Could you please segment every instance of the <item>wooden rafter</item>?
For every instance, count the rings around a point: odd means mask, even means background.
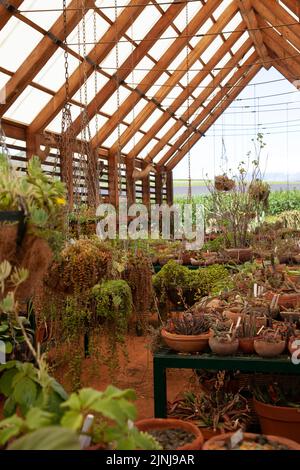
[[[279,34],[275,30],[271,29],[265,29],[263,33],[265,43],[269,49],[270,49],[275,53],[277,57],[272,64],[280,62],[282,64],[287,64],[294,71],[292,72],[296,74],[300,72],[300,59],[299,55],[295,49]],[[259,24],[264,28],[267,24],[265,21],[258,17]]]
[[[99,133],[92,140],[92,146],[95,147],[102,144],[110,133],[117,127],[119,119],[127,115],[130,110],[138,103],[141,98],[151,87],[154,82],[162,75],[164,71],[186,45],[186,38],[187,34],[192,35],[196,33],[205,21],[208,14],[212,11],[221,3],[220,0],[210,0],[195,16],[191,21],[188,27],[184,29],[179,37],[173,42],[171,47],[165,52],[155,66],[148,73],[139,84],[135,92],[133,93],[123,102],[118,111],[116,111],[108,123],[109,125],[99,130]]]
[[[288,40],[292,44],[300,51],[300,24],[294,25],[295,19],[281,6],[277,2],[273,0],[268,0],[268,3],[264,0],[252,0],[255,8],[260,17],[264,19],[272,25],[290,25],[288,26],[281,26],[277,28],[281,34],[284,40]],[[267,33],[270,29],[264,29],[262,33]],[[287,48],[290,46],[287,42]],[[294,50],[294,55],[296,52]],[[267,24],[264,26],[268,26]]]
[[[135,49],[118,69],[117,71],[91,101],[86,108],[86,115],[88,120],[91,120],[96,114],[98,109],[102,107],[107,100],[111,97],[118,87],[121,82],[127,77],[153,46],[158,36],[159,38],[169,26],[170,21],[176,17],[184,7],[184,3],[173,3],[150,30]],[[82,123],[83,116],[81,113],[73,123],[73,131],[75,135],[79,133]],[[92,139],[92,148],[96,148],[95,141]]]
[[[201,112],[192,122],[194,127],[198,127],[209,115],[219,103],[223,100],[226,95],[227,90],[231,88],[233,83],[234,84],[239,80],[240,80],[249,68],[258,58],[256,50],[246,61],[234,74],[214,97]],[[167,151],[163,158],[162,157],[158,163],[159,165],[166,164],[173,155],[185,142],[193,133],[191,129],[186,129],[179,137],[171,149]],[[228,76],[229,70],[221,71],[216,79],[216,87],[223,81],[224,77]],[[212,92],[210,89],[205,96],[205,100]],[[230,61],[234,61],[234,58],[231,58]],[[237,64],[239,59],[237,57],[236,64]],[[249,38],[250,44],[250,48],[252,44]],[[175,133],[179,130],[174,129]]]
[[[204,68],[192,79],[189,85],[189,89],[186,88],[174,101],[164,114],[159,118],[128,154],[128,158],[133,158],[137,155],[139,155],[142,150],[157,134],[173,115],[187,99],[189,92],[193,92],[206,77],[210,75],[210,70],[214,68],[220,61],[230,50],[235,43],[242,35],[245,28],[244,22],[241,22],[236,29],[237,32],[233,32],[220,48],[207,63]],[[157,153],[164,147],[165,143],[160,138],[158,141]],[[146,157],[146,162],[152,158]]]
[[[122,36],[128,29],[132,23],[142,12],[146,5],[151,0],[132,0],[129,5],[131,15],[129,15],[127,10],[122,11],[116,21],[101,38],[96,46],[91,51],[88,56],[88,60],[84,63],[80,64],[78,68],[70,75],[69,84],[71,98],[82,86],[82,79],[84,72],[88,78],[93,73],[94,69],[94,63],[98,64],[103,61],[110,51],[114,48],[116,39],[120,39]],[[63,107],[65,100],[65,86],[63,85],[54,96],[39,113],[29,127],[31,133],[39,132],[47,127],[47,126],[55,117]]]
[[[299,0],[295,1],[296,0],[282,0],[282,4],[283,2],[294,14],[298,16],[299,22],[300,20],[300,4]]]
[[[11,17],[16,11],[23,2],[23,0],[9,0],[11,1],[4,0],[0,0],[0,30],[4,27]]]
[[[249,37],[234,56],[229,59],[223,68],[201,93],[194,102],[190,104],[190,109],[187,109],[183,116],[184,119],[187,115],[191,115],[200,108],[203,104],[213,93],[216,88],[219,87],[226,77],[244,56],[252,46],[252,42]],[[170,141],[182,127],[181,123],[179,122],[173,125],[167,132],[163,138],[154,147],[149,153],[147,159],[152,161],[164,147],[167,141]],[[176,149],[176,144],[174,145],[169,150],[163,158],[161,159],[160,164],[164,164]],[[203,120],[212,106],[213,100],[211,100],[201,113],[200,116]],[[183,136],[190,135],[193,129],[189,128],[181,135]],[[198,117],[194,122],[192,120],[193,127],[196,128],[199,122],[200,122]],[[225,94],[224,90],[221,90],[220,95]]]
[[[134,121],[129,128],[125,130],[121,137],[120,142],[115,142],[111,148],[116,148],[120,145],[121,148],[127,144],[137,131],[146,121],[169,94],[172,87],[176,86],[186,74],[187,62],[191,68],[193,65],[214,40],[215,38],[215,33],[223,29],[230,21],[236,13],[237,9],[234,4],[231,4],[216,23],[210,28],[207,35],[199,41],[188,55],[188,58],[183,59],[171,76],[156,93],[153,99],[154,103],[151,101],[144,107],[136,117]],[[98,135],[99,135],[99,144],[105,140],[111,132],[111,127],[106,129],[102,128]],[[194,92],[190,86],[188,90],[184,90],[191,95]],[[169,113],[165,110],[161,109],[167,116]],[[169,114],[168,119],[173,116]]]
[[[256,15],[253,9],[251,0],[237,0],[237,3],[240,9],[241,14],[247,26],[249,34],[252,40],[256,50],[258,54],[262,61],[262,63],[266,69],[270,69],[271,63],[267,60],[269,59],[267,50],[262,37],[261,31],[258,30],[258,25]]]
[[[219,109],[217,109],[211,114],[207,120],[200,128],[203,133],[207,131],[224,111],[240,93],[247,84],[252,80],[262,67],[261,64],[256,64],[251,66],[247,73],[242,77],[238,83],[238,86],[232,88],[228,91],[227,96],[222,104]],[[178,152],[167,165],[167,170],[172,170],[182,159],[188,152],[191,147],[194,146],[201,137],[201,134],[194,134],[190,139]]]
[[[275,60],[274,61],[274,67],[291,83],[298,89],[299,79],[300,74],[295,75],[291,69],[290,69],[288,64],[283,65],[279,62]],[[270,48],[269,50],[269,55],[275,59],[276,59],[276,55]]]
[[[33,79],[40,71],[59,47],[64,37],[64,20],[62,14],[50,29],[47,36],[44,37],[20,66],[6,85],[6,103],[0,107],[0,116],[3,116],[4,114],[11,106]],[[70,11],[68,12],[66,25],[67,35],[70,34],[80,20],[80,18],[76,9],[78,5],[78,0],[73,0],[70,5]],[[87,4],[94,5],[94,0],[90,0]]]

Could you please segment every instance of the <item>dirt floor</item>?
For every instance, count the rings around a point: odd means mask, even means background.
[[[137,399],[136,404],[138,412],[138,419],[154,417],[153,386],[152,355],[148,347],[149,339],[144,336],[139,337],[131,335],[127,337],[127,341],[128,359],[122,359],[120,370],[116,373],[116,377],[112,380],[107,367],[103,365],[97,365],[97,373],[91,373],[94,366],[92,359],[85,359],[83,365],[82,386],[91,387],[95,388],[99,390],[104,390],[106,386],[112,383],[122,389],[127,388],[132,388],[136,391]],[[167,382],[168,400],[173,401],[183,392],[189,388],[189,382],[192,377],[191,370],[170,369],[167,373]],[[56,371],[55,376],[66,385],[63,368]]]

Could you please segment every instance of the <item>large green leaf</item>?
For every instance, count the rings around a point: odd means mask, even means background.
[[[49,426],[30,433],[18,439],[9,446],[7,450],[80,450],[79,436],[74,431],[57,426]]]
[[[13,390],[12,384],[15,376],[17,372],[16,369],[9,369],[4,372],[0,378],[0,393],[4,394],[7,397],[11,395]]]
[[[31,430],[35,430],[39,428],[48,426],[52,424],[53,415],[36,407],[32,407],[28,412],[26,416],[26,423],[27,427]]]
[[[79,391],[79,398],[81,402],[82,408],[86,409],[90,409],[97,400],[101,399],[102,395],[104,395],[100,392],[94,389],[90,388],[84,388]]]
[[[19,381],[18,382],[14,388],[13,392],[13,396],[17,403],[26,407],[29,407],[33,405],[36,399],[37,395],[37,384],[30,379],[31,378],[25,377]]]
[[[73,410],[68,410],[64,415],[61,421],[61,425],[64,427],[71,429],[75,431],[81,429],[83,424],[83,416],[79,411]]]

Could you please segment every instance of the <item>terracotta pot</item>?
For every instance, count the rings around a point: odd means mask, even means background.
[[[167,332],[165,329],[162,329],[161,332],[162,337],[169,348],[174,350],[178,352],[184,352],[188,353],[199,352],[203,351],[208,345],[208,341],[210,336],[210,332],[198,335],[181,335]]]
[[[280,316],[284,321],[293,322],[299,322],[300,320],[300,311],[288,312],[282,312],[284,311],[280,312]]]
[[[225,253],[231,261],[239,262],[243,262],[250,261],[252,257],[253,253],[253,252],[252,248],[233,248],[231,249],[224,249]]]
[[[255,399],[253,401],[254,409],[258,416],[261,428],[263,433],[266,434],[272,433],[295,441],[300,443],[300,410],[297,408],[276,406],[260,402]]]
[[[239,340],[237,339],[232,340],[234,341],[228,342],[223,342],[219,341],[216,337],[210,337],[209,340],[209,345],[213,353],[223,356],[229,355],[233,355],[237,352],[239,345]]]
[[[221,431],[219,429],[213,430],[213,428],[203,427],[202,429],[202,427],[200,428],[204,438],[204,441],[206,441],[210,439],[215,436],[217,436],[221,434]]]
[[[267,438],[275,443],[284,445],[290,449],[288,450],[300,450],[300,445],[296,442],[292,440],[288,439],[284,437],[271,435],[266,435]],[[229,433],[221,434],[213,437],[204,443],[202,450],[212,450],[215,444],[220,444],[231,437],[235,433],[231,432]],[[244,433],[244,437],[248,440],[253,440],[255,439],[260,435],[251,433]]]
[[[254,337],[249,337],[247,338],[239,338],[239,348],[243,353],[248,354],[253,354],[255,353],[254,344]]]
[[[196,425],[190,422],[178,419],[174,419],[168,418],[169,419],[153,418],[138,421],[135,423],[137,428],[141,431],[147,432],[147,431],[159,429],[159,430],[168,429],[181,429],[187,432],[194,434],[195,438],[191,443],[188,443],[173,450],[201,450],[203,445],[204,439],[202,433]]]
[[[283,353],[285,349],[287,343],[283,340],[280,341],[275,343],[265,341],[264,339],[259,339],[259,338],[254,340],[254,347],[255,351],[259,356],[268,358],[275,357]]]
[[[278,306],[282,306],[288,308],[297,308],[297,306],[300,306],[300,293],[296,293],[284,294],[280,294],[278,300]],[[269,291],[265,294],[265,298],[266,298],[271,301],[275,293]]]

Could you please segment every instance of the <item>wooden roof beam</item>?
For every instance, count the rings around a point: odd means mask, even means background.
[[[247,26],[249,34],[252,40],[256,50],[258,54],[262,61],[262,63],[267,70],[269,69],[271,65],[269,61],[268,53],[262,37],[261,31],[258,30],[258,25],[256,15],[253,9],[252,5],[251,0],[237,0],[237,3],[240,9],[241,14]]]
[[[179,83],[181,79],[185,76],[187,63],[189,63],[190,67],[197,62],[197,61],[209,46],[215,39],[215,33],[226,27],[226,26],[235,15],[237,11],[237,9],[234,4],[231,4],[216,23],[211,27],[206,36],[199,41],[188,55],[188,59],[186,58],[179,64],[177,68],[163,86],[159,88],[152,100],[145,106],[135,118],[134,121],[129,128],[125,130],[121,137],[120,142],[121,148],[125,146],[135,134],[140,127],[144,124],[151,115],[161,104],[164,99],[170,94],[170,90]],[[108,129],[105,134],[105,130],[103,127],[99,133],[99,143],[102,143],[108,135]],[[194,90],[189,85],[189,91],[185,90],[186,94],[191,95]],[[119,145],[119,141],[116,141],[111,148],[118,149]],[[170,118],[172,117],[166,110],[160,109]],[[218,58],[221,60],[222,56]]]
[[[103,61],[110,51],[114,48],[116,39],[120,39],[130,26],[141,13],[149,2],[151,0],[132,0],[128,5],[131,11],[129,15],[127,8],[122,11],[118,17],[116,22],[110,27],[91,51],[88,56],[88,60],[81,63],[78,67],[70,76],[69,83],[70,95],[71,97],[81,88],[84,72],[88,78],[94,71],[94,63],[98,64]],[[64,83],[52,99],[46,105],[35,118],[29,127],[31,133],[36,133],[46,128],[49,123],[51,122],[64,106],[66,95]]]
[[[158,37],[160,37],[166,30],[169,27],[170,21],[177,17],[181,10],[184,8],[185,4],[181,2],[179,3],[176,2],[171,4],[171,5],[154,25],[135,49],[118,69],[116,72],[86,107],[86,115],[88,120],[91,120],[96,114],[98,109],[101,108],[117,89],[121,82],[125,80],[126,78],[154,45]],[[73,131],[76,136],[79,132],[82,124],[83,114],[81,113],[75,120],[72,126]],[[98,146],[93,138],[92,143],[92,147],[95,148]],[[122,119],[121,115],[119,119]],[[129,15],[128,10],[127,13]]]
[[[102,144],[108,136],[118,125],[119,120],[126,116],[134,107],[145,93],[151,88],[153,83],[162,75],[164,71],[186,45],[187,39],[186,37],[187,33],[191,35],[195,34],[206,20],[211,11],[214,11],[215,9],[221,2],[220,0],[210,0],[193,18],[187,28],[184,29],[179,37],[174,41],[169,49],[165,52],[157,63],[148,73],[133,92],[121,105],[119,110],[115,112],[109,123],[109,128],[100,129],[98,134],[92,140],[92,144],[93,148]]]
[[[0,0],[0,32],[3,27],[4,27],[11,17],[15,14],[19,7],[23,2],[23,0],[12,0],[8,1],[4,0]]]
[[[200,128],[201,132],[206,132],[210,128],[223,112],[234,100],[240,93],[247,84],[252,80],[262,67],[261,64],[257,64],[251,66],[246,75],[238,82],[239,86],[231,89],[228,93],[228,97],[220,109],[215,111]],[[197,143],[202,136],[199,134],[194,134],[186,144],[182,148],[177,151],[177,153],[168,164],[165,168],[169,171],[173,169],[182,159],[189,151],[189,149]]]
[[[64,36],[64,20],[62,14],[50,29],[47,36],[44,37],[20,66],[6,85],[6,103],[0,107],[0,116],[3,116],[24,90],[45,65],[62,43]],[[80,20],[80,16],[76,10],[78,6],[78,0],[72,0],[69,6],[70,9],[67,14],[67,25],[66,23],[67,36],[71,33]],[[87,6],[94,6],[94,0],[89,0]]]
[[[300,4],[299,0],[298,1],[292,0],[282,0],[282,4],[283,2],[290,10],[291,11],[297,16],[300,22]]]
[[[240,66],[230,79],[226,83],[218,93],[209,102],[199,115],[195,117],[191,123],[194,129],[197,127],[198,131],[197,135],[202,136],[201,131],[198,129],[201,124],[222,100],[226,94],[227,90],[231,89],[233,85],[237,83],[247,72],[252,65],[259,58],[256,51],[251,54],[251,55],[245,62],[244,64]],[[165,165],[178,149],[186,142],[190,135],[194,134],[194,130],[191,128],[186,130],[179,136],[172,148],[167,151],[163,158],[161,158],[158,164],[161,165]],[[219,78],[217,79],[216,86],[224,79],[229,72],[224,69],[224,73],[222,70],[219,74]],[[249,38],[250,46],[252,48],[252,42]],[[174,129],[175,135],[178,129]],[[211,90],[208,95],[212,93]]]
[[[201,107],[206,100],[212,95],[214,91],[224,80],[233,68],[237,66],[239,62],[249,50],[252,46],[252,42],[249,37],[234,56],[229,59],[223,68],[200,94],[195,101],[191,104],[190,109],[185,112],[182,117],[185,118],[192,114]],[[160,151],[165,147],[166,143],[172,139],[182,127],[182,123],[179,121],[173,125],[153,148],[145,159],[148,161],[153,161]],[[205,117],[205,113],[207,113],[211,106],[213,100],[209,102],[200,115],[202,119]],[[173,145],[164,158],[163,156],[162,163],[168,160],[169,156],[171,156],[174,147]],[[188,128],[182,135],[189,135],[193,130],[192,128]],[[195,120],[192,124],[194,128],[197,127],[198,120]],[[224,94],[224,89],[220,92]],[[210,88],[212,84],[213,88]]]
[[[187,87],[173,102],[164,113],[152,126],[145,134],[128,154],[128,158],[133,158],[138,155],[143,149],[156,135],[186,100],[189,94],[189,89],[192,93],[196,89],[205,78],[210,75],[210,70],[214,68],[225,55],[242,35],[245,29],[245,25],[243,21],[236,27],[236,32],[233,32],[216,53],[205,65],[204,69],[197,73],[197,75],[191,80],[188,91]]]
[[[283,65],[279,62],[277,60],[274,64],[274,68],[275,68],[291,83],[298,89],[299,78],[300,76],[299,74],[295,75],[292,70],[291,71],[288,64]],[[276,59],[276,54],[271,50],[269,50],[269,55],[275,59]]]
[[[290,24],[290,26],[281,26],[276,28],[282,35],[283,39],[290,41],[300,52],[300,24],[292,25],[292,23],[295,23],[295,19],[281,6],[274,0],[268,0],[266,3],[266,0],[252,0],[252,3],[259,16],[264,19],[272,25],[286,24]],[[263,29],[262,33],[267,33],[271,28],[267,29]],[[264,25],[268,27],[268,24]]]

